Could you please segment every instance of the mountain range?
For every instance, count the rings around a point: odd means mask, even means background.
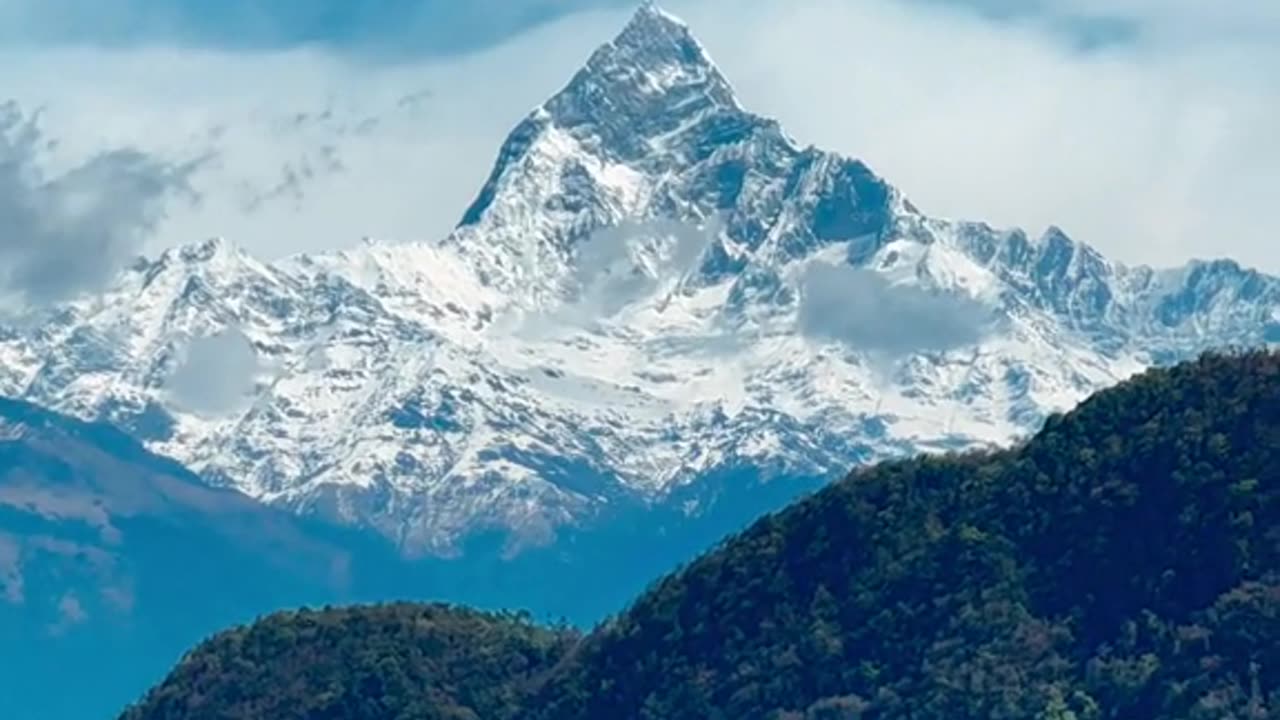
[[[0,330],[0,392],[73,415],[112,422],[209,480],[277,507],[379,531],[411,555],[455,556],[476,534],[501,534],[507,554],[553,543],[567,529],[588,527],[622,508],[676,507],[693,522],[722,498],[716,479],[750,470],[754,483],[835,477],[853,464],[925,451],[1003,444],[1030,433],[1048,416],[1145,367],[1190,357],[1207,348],[1280,341],[1280,280],[1224,260],[1167,269],[1123,266],[1053,227],[1041,236],[929,216],[863,163],[798,144],[774,121],[745,111],[721,72],[682,22],[647,3],[615,39],[597,50],[563,90],[531,113],[504,142],[490,177],[454,232],[440,241],[365,245],[341,252],[261,263],[222,238],[178,248],[131,266],[104,292],[42,310]]]
[[[71,654],[139,652],[152,672],[203,633],[278,607],[357,599],[434,597],[595,623],[657,577],[760,516],[860,465],[911,455],[1009,445],[1095,392],[1154,365],[1170,365],[1212,348],[1280,343],[1280,279],[1221,259],[1162,269],[1116,263],[1055,227],[1040,235],[931,216],[862,162],[801,145],[775,121],[750,113],[686,24],[646,2],[616,38],[599,48],[561,91],[531,112],[503,143],[489,178],[450,235],[425,242],[368,242],[344,251],[262,262],[223,238],[182,246],[130,264],[103,291],[5,316],[0,333],[0,430],[9,462],[0,475],[0,623],[62,638],[30,678],[53,678]],[[158,617],[154,647],[135,634],[140,617]],[[161,580],[175,566],[190,574],[172,585]]]

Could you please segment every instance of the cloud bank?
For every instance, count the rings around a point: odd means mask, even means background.
[[[1280,186],[1280,140],[1272,129],[1279,112],[1280,4],[1241,0],[1207,4],[1194,0],[741,0],[670,0],[669,8],[686,17],[751,109],[780,119],[796,139],[862,158],[930,213],[1027,227],[1033,234],[1053,223],[1121,261],[1173,265],[1192,257],[1226,256],[1280,273],[1280,246],[1266,214],[1274,187]],[[436,238],[449,231],[484,180],[505,134],[528,110],[562,86],[595,46],[620,29],[631,3],[585,0],[559,4],[512,0],[494,26],[506,27],[462,55],[429,48],[414,54],[413,32],[367,23],[357,36],[313,39],[275,34],[247,49],[215,34],[199,37],[157,21],[140,48],[121,41],[67,47],[78,35],[67,31],[58,45],[11,45],[0,51],[0,86],[30,105],[47,105],[44,128],[59,141],[54,160],[71,169],[109,147],[133,147],[170,163],[212,157],[190,181],[203,198],[199,207],[175,207],[152,229],[150,248],[224,235],[264,257],[349,246],[365,235],[395,240]],[[451,22],[423,0],[415,17]],[[381,41],[398,53],[369,53]],[[25,3],[0,0],[2,14]]]
[[[163,217],[164,202],[185,188],[186,168],[171,166],[134,149],[104,150],[51,177],[41,167],[41,154],[47,143],[36,118],[25,115],[15,103],[0,104],[0,294],[18,302],[41,303],[66,299],[78,292],[97,289],[126,261],[138,255],[152,230]]]
[[[1280,270],[1280,244],[1259,214],[1280,180],[1280,145],[1270,119],[1280,114],[1280,85],[1272,79],[1280,68],[1280,4],[1239,0],[1220,3],[1140,1],[1042,0],[1024,3],[865,0],[804,0],[792,4],[750,2],[730,28],[714,22],[711,4],[693,3],[688,17],[738,87],[747,106],[778,117],[796,138],[863,158],[929,213],[1029,227],[1034,233],[1054,223],[1119,260],[1166,265],[1225,254],[1274,272]],[[1082,48],[1081,35],[1105,27],[1125,28],[1108,42]]]

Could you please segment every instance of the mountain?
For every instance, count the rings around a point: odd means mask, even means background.
[[[86,423],[21,402],[0,399],[0,636],[0,715],[15,720],[51,720],[104,716],[120,707],[156,678],[193,642],[230,623],[243,622],[281,606],[366,599],[355,590],[373,558],[398,558],[389,546],[379,555],[374,544],[351,537],[349,532],[319,527],[231,490],[211,488],[175,462],[149,453],[128,435],[106,425]]]
[[[122,716],[124,720],[407,717],[541,720],[730,718],[788,720],[879,718],[1152,718],[1274,718],[1280,709],[1280,352],[1216,355],[1144,374],[1094,396],[1068,415],[1053,415],[1035,437],[1011,449],[892,461],[855,471],[843,481],[764,519],[655,585],[627,610],[579,640],[552,633],[532,660],[523,648],[532,630],[437,607],[393,606],[286,614],[220,635],[194,649],[160,686]],[[474,678],[485,678],[488,696],[458,703]],[[446,678],[467,678],[439,697]],[[517,650],[501,652],[514,635]]]
[[[503,145],[488,181],[454,231],[440,241],[365,245],[345,251],[262,263],[220,238],[179,248],[133,265],[106,291],[11,320],[0,329],[0,392],[77,416],[111,422],[214,483],[294,513],[376,530],[411,556],[455,557],[478,551],[506,558],[537,551],[584,565],[601,532],[624,538],[602,554],[608,568],[664,568],[693,548],[860,463],[930,451],[999,445],[1030,434],[1050,415],[1150,365],[1168,364],[1213,347],[1280,341],[1280,280],[1224,260],[1170,269],[1123,266],[1054,228],[1042,236],[929,216],[863,163],[798,144],[775,121],[751,114],[686,25],[648,3],[562,90],[523,120]],[[675,534],[667,549],[648,549]]]

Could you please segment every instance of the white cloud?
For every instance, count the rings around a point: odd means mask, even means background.
[[[183,360],[166,383],[166,389],[172,402],[183,409],[206,415],[218,415],[239,409],[250,399],[256,377],[261,365],[252,343],[240,330],[232,328],[208,337],[194,339],[186,348]]]
[[[1280,28],[1280,11],[1251,0],[1206,5],[1196,0],[1039,0],[1040,11],[1004,21],[938,0],[671,1],[671,8],[688,19],[752,109],[779,118],[795,138],[862,158],[930,212],[1040,229],[1053,223],[1119,259],[1169,265],[1194,256],[1227,256],[1280,272],[1280,245],[1265,215],[1280,178],[1280,143],[1272,128],[1280,110],[1280,49],[1265,34]],[[0,86],[29,104],[43,101],[67,166],[106,145],[136,145],[177,161],[214,153],[209,169],[193,180],[205,201],[195,210],[181,210],[161,226],[154,247],[224,234],[263,256],[352,245],[362,234],[398,239],[440,236],[456,221],[483,181],[505,134],[528,109],[561,87],[594,47],[618,30],[625,12],[577,14],[483,52],[456,58],[373,64],[318,51],[246,54],[180,50],[10,50],[0,60]],[[1117,20],[1135,28],[1133,40],[1085,53],[1060,29],[1062,21]]]
[[[603,228],[583,240],[577,250],[574,262],[574,281],[577,291],[577,304],[590,310],[596,317],[613,315],[629,304],[652,295],[659,290],[661,280],[680,279],[694,269],[700,257],[720,229],[719,217],[701,227],[671,220],[628,223]]]
[[[915,285],[893,285],[880,273],[870,270],[816,261],[806,266],[801,282],[801,298],[798,317],[800,331],[809,337],[840,342],[855,350],[882,357],[895,358],[921,352],[948,351],[976,344],[995,329],[994,313],[978,301],[954,293],[932,292]]]

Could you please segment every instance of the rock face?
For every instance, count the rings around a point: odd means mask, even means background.
[[[128,269],[105,294],[80,299],[0,329],[0,392],[86,418],[109,420],[212,481],[276,506],[376,529],[411,554],[454,555],[474,536],[498,534],[508,554],[648,509],[687,519],[744,517],[758,509],[741,498],[798,490],[864,461],[922,451],[1003,443],[1032,432],[1046,416],[1148,365],[1168,363],[1212,347],[1280,341],[1280,281],[1222,260],[1166,270],[1121,266],[1055,228],[1038,238],[981,224],[931,218],[863,163],[797,144],[773,121],[748,112],[685,24],[646,4],[615,40],[600,48],[561,92],[533,111],[510,135],[478,197],[449,236],[433,243],[369,244],[343,252],[263,264],[222,239],[179,248]]]

